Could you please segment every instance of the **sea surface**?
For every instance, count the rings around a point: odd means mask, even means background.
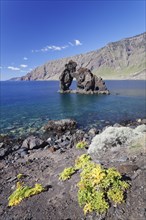
[[[70,94],[62,94],[58,93],[59,87],[59,81],[53,81],[8,81],[0,82],[0,126],[1,134],[6,134],[14,136],[23,136],[33,133],[40,133],[40,128],[50,120],[69,118],[75,119],[77,121],[80,128],[88,129],[92,127],[102,128],[103,127],[110,124],[119,123],[125,120],[134,120],[140,118],[146,118],[146,81],[126,80],[113,80],[105,81],[107,86],[111,93],[110,95],[92,95]],[[76,83],[74,80],[72,87],[72,89],[76,89]]]

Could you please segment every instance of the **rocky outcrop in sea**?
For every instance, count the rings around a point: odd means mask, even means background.
[[[90,69],[85,68],[81,68],[77,71],[76,72],[77,63],[71,60],[66,64],[65,63],[65,68],[59,78],[60,80],[60,93],[70,93],[89,94],[110,94],[110,93],[101,77],[94,76]],[[75,90],[70,90],[70,87],[74,78],[76,79],[77,83],[77,89]]]

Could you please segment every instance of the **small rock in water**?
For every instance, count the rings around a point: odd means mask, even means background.
[[[77,122],[75,120],[69,119],[61,119],[63,120],[54,121],[56,120],[51,120],[44,126],[44,130],[47,132],[56,133],[64,133],[66,131],[75,129],[77,125]]]

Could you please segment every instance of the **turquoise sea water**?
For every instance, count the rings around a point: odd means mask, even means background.
[[[38,81],[14,82],[10,81],[4,82],[0,82],[1,89],[0,90],[0,126],[2,134],[21,135],[26,135],[38,131],[49,120],[68,118],[72,118],[77,120],[79,127],[83,128],[96,127],[102,127],[106,125],[120,122],[124,120],[134,120],[138,118],[146,118],[146,96],[145,92],[146,88],[146,81],[113,81],[106,81],[106,84],[112,95],[91,95],[69,94],[60,94],[57,92],[59,89],[59,81]],[[76,82],[73,82],[72,88],[76,88]]]

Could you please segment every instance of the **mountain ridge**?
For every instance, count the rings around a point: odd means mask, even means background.
[[[33,70],[25,75],[19,78],[15,78],[14,80],[58,80],[60,75],[62,72],[66,63],[70,60],[76,61],[78,65],[77,69],[81,67],[85,67],[90,69],[95,75],[103,77],[105,79],[145,79],[146,67],[146,63],[145,58],[146,54],[146,32],[142,33],[132,37],[125,38],[121,40],[109,43],[105,46],[99,49],[94,50],[83,54],[80,54],[69,57],[56,60],[49,61]]]

